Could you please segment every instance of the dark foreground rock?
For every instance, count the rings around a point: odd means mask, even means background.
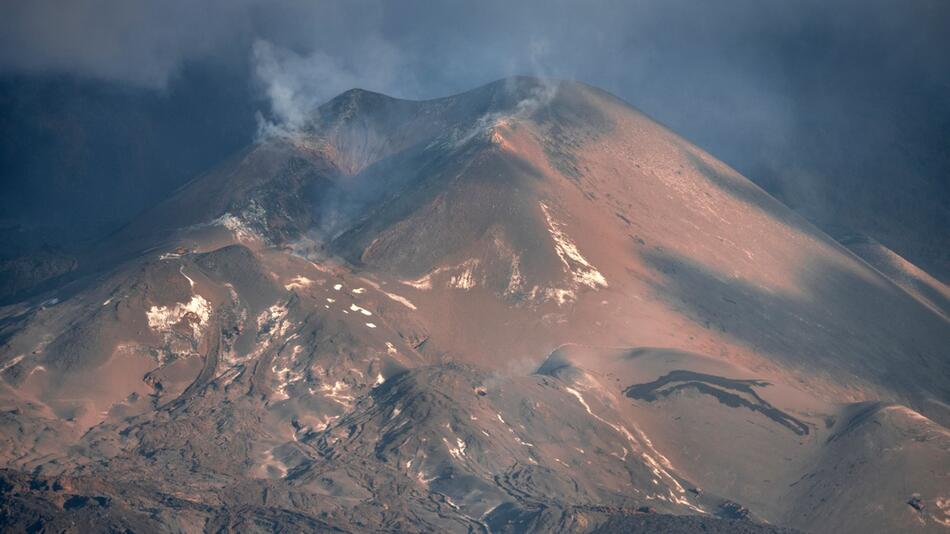
[[[684,534],[700,533],[711,534],[794,534],[801,531],[769,525],[755,524],[747,521],[719,519],[709,517],[693,516],[680,516],[653,514],[634,515],[613,517],[597,528],[593,530],[591,534],[645,534],[649,533]]]

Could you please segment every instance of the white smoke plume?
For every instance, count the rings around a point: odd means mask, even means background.
[[[401,56],[395,48],[380,40],[373,40],[365,44],[357,59],[346,63],[319,50],[303,55],[263,40],[257,40],[252,47],[252,61],[256,78],[263,88],[269,104],[269,114],[258,116],[258,139],[264,139],[275,136],[292,136],[313,120],[318,106],[338,94],[352,88],[383,90],[392,85],[396,75],[403,63]]]

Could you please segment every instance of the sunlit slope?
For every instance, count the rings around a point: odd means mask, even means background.
[[[66,492],[85,497],[82,519],[109,518],[111,526],[150,525],[159,530],[275,528],[470,532],[591,531],[647,514],[664,524],[664,513],[762,521],[820,532],[845,531],[854,517],[893,530],[941,531],[946,518],[946,436],[950,327],[942,315],[785,208],[742,176],[616,98],[583,84],[512,77],[453,97],[415,103],[361,90],[348,91],[320,108],[303,130],[257,143],[197,178],[101,245],[96,270],[40,297],[0,309],[0,394],[3,435],[0,453],[11,487],[43,487],[2,505],[58,522]],[[907,504],[915,494],[928,503],[922,510]]]

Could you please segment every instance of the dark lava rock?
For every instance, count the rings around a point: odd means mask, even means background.
[[[719,505],[716,515],[721,518],[736,520],[747,520],[750,514],[749,509],[733,501],[726,501]]]
[[[677,516],[661,514],[637,514],[633,515],[614,516],[592,531],[592,534],[649,534],[661,532],[667,534],[688,534],[700,532],[706,534],[797,534],[797,530],[774,526],[757,524],[746,521],[723,519],[699,516]]]

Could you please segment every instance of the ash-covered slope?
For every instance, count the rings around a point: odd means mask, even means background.
[[[3,485],[2,518],[10,525],[106,524],[138,531],[247,530],[582,532],[641,528],[730,528],[711,518],[775,523],[822,533],[876,526],[892,531],[941,531],[950,521],[947,439],[950,323],[727,167],[610,95],[578,83],[513,78],[444,99],[414,103],[354,89],[325,104],[303,131],[256,144],[186,186],[99,247],[97,270],[47,294],[0,310]]]

